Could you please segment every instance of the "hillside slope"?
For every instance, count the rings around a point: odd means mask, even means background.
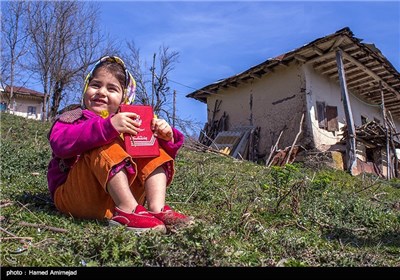
[[[96,266],[123,266],[135,267],[144,266],[210,266],[214,267],[231,266],[376,266],[400,266],[400,185],[398,181],[385,181],[369,176],[351,177],[345,172],[328,169],[317,170],[298,165],[288,165],[284,168],[275,167],[271,168],[211,153],[196,152],[184,145],[176,160],[176,176],[168,191],[167,202],[173,207],[196,218],[196,224],[192,227],[164,235],[152,233],[137,235],[117,227],[108,227],[105,221],[75,219],[58,213],[51,201],[47,190],[46,173],[47,164],[50,158],[50,149],[46,137],[50,124],[1,113],[1,220],[0,267]]]

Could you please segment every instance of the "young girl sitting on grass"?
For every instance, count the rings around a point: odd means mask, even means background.
[[[59,211],[77,218],[98,219],[108,218],[110,225],[123,225],[127,229],[139,232],[150,230],[166,232],[166,226],[180,226],[190,224],[193,219],[175,211],[165,204],[167,186],[171,184],[174,174],[174,159],[184,140],[183,133],[172,127],[163,119],[152,119],[152,130],[160,143],[160,156],[151,158],[133,158],[124,150],[124,143],[120,135],[125,132],[135,136],[140,130],[140,124],[134,120],[138,116],[132,112],[119,112],[119,104],[132,104],[135,93],[135,81],[120,58],[113,56],[107,56],[100,59],[86,78],[81,105],[80,107],[61,114],[56,120],[49,134],[49,139],[52,150],[52,158],[48,167],[48,186],[56,207]]]

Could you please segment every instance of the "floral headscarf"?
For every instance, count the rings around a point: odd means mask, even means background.
[[[85,79],[83,94],[84,95],[88,87],[90,81],[96,68],[103,62],[108,61],[114,62],[122,66],[125,71],[125,82],[126,80],[125,88],[121,104],[133,104],[135,97],[136,86],[136,82],[131,74],[127,69],[122,59],[116,56],[104,56],[98,61],[96,63],[92,69],[88,74]],[[84,98],[82,98],[82,107],[85,107],[84,102]]]

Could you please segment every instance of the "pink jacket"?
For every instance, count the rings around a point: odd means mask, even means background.
[[[99,147],[109,143],[119,136],[119,132],[111,125],[110,117],[105,119],[88,110],[82,110],[79,108],[72,111],[69,111],[61,115],[54,124],[50,132],[49,137],[50,145],[52,149],[52,158],[49,163],[47,176],[48,182],[48,188],[53,198],[55,190],[66,181],[69,169],[77,160],[81,154],[91,149]],[[183,145],[184,139],[184,135],[178,129],[173,128],[174,143],[159,139],[160,146],[174,159],[179,149]]]

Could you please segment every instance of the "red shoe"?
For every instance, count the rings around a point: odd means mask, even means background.
[[[158,219],[147,211],[145,207],[138,205],[133,213],[128,213],[123,211],[116,206],[115,209],[114,215],[109,222],[109,225],[114,226],[122,226],[120,225],[126,226],[126,229],[138,232],[142,232],[150,230],[160,231],[161,232],[166,233],[166,228],[163,222]]]
[[[173,210],[167,205],[165,205],[160,213],[148,212],[151,214],[155,217],[160,220],[167,226],[175,226],[179,227],[189,225],[193,223],[193,217],[189,217],[182,214]]]

